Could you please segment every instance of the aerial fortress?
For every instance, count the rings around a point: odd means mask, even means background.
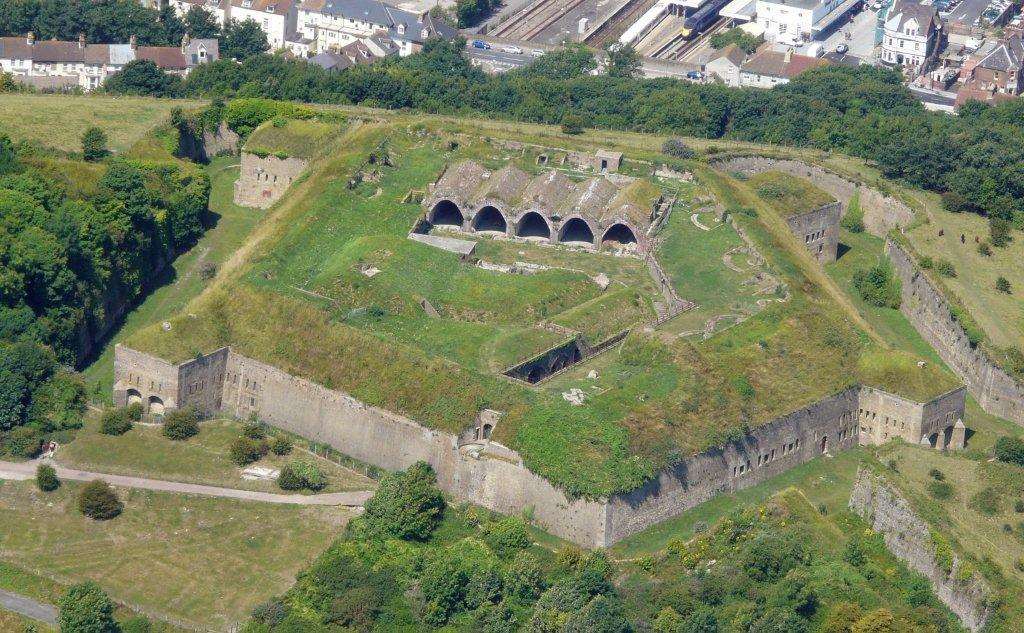
[[[750,487],[807,461],[864,444],[879,444],[894,438],[939,449],[963,448],[967,431],[963,423],[966,388],[952,383],[913,395],[866,380],[852,381],[756,423],[746,423],[722,440],[687,454],[678,454],[639,485],[609,494],[572,494],[527,466],[531,463],[500,434],[510,412],[495,406],[483,406],[457,430],[445,429],[417,417],[371,404],[344,390],[285,371],[236,348],[230,337],[217,347],[198,350],[191,357],[169,360],[129,342],[116,348],[113,395],[116,405],[139,403],[154,416],[174,408],[193,407],[209,415],[221,412],[240,418],[254,418],[331,447],[354,458],[389,470],[403,469],[423,459],[436,469],[439,485],[454,497],[505,513],[529,512],[537,526],[588,547],[605,547],[721,494]],[[575,170],[556,169],[524,150],[519,164],[509,161],[448,160],[414,201],[419,207],[417,226],[464,237],[531,246],[557,249],[550,254],[571,263],[574,251],[624,262],[655,258],[658,231],[680,191],[643,175],[617,174],[623,159],[610,152]],[[806,248],[816,265],[835,259],[842,199],[791,214],[786,220],[795,240]],[[378,198],[388,173],[380,161],[360,177],[369,180],[368,199]],[[528,393],[551,372],[529,378],[511,373],[496,378]],[[609,329],[599,338],[617,345],[628,332],[655,331],[642,320],[623,329]],[[357,267],[360,286],[375,283],[379,270],[363,262]],[[529,331],[572,334],[573,329],[544,320]],[[432,323],[450,316],[422,299],[418,300]],[[578,354],[557,366],[561,370],[590,358]],[[537,348],[517,350],[520,361],[536,357]],[[291,171],[277,182],[292,182],[298,175]],[[275,182],[274,174],[261,176],[261,182]],[[472,265],[463,254],[457,266]],[[190,326],[177,321],[175,333]]]

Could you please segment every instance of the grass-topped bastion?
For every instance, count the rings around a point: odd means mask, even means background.
[[[557,152],[593,153],[600,148],[567,138],[539,146],[498,126],[491,137],[473,131],[479,122],[404,116],[354,124],[307,120],[291,139],[292,122],[263,124],[246,143],[271,135],[279,148],[302,142],[311,125],[332,127],[314,134],[321,146],[310,152],[305,176],[294,181],[215,283],[183,311],[130,337],[118,351],[115,401],[130,395],[168,407],[191,404],[244,417],[251,414],[387,468],[403,468],[418,458],[433,463],[442,486],[457,496],[506,512],[532,508],[538,524],[562,536],[588,544],[605,545],[724,491],[746,487],[820,454],[853,446],[864,438],[899,437],[944,448],[963,440],[954,427],[963,414],[963,390],[946,370],[886,348],[846,303],[838,302],[816,259],[785,222],[785,200],[696,161],[675,164],[676,171],[654,174],[665,157],[624,142],[620,186],[595,208],[611,210],[617,201],[642,208],[647,222],[631,226],[640,257],[558,241],[575,201],[615,180],[586,165],[537,160]],[[557,179],[564,199],[549,199],[541,221],[558,223],[543,245],[511,231],[479,231],[464,213],[456,239],[474,243],[468,255],[409,238],[419,222],[440,223],[432,196],[443,183],[448,201],[460,195],[477,216],[506,194],[522,216],[543,200],[524,203],[527,184]],[[625,336],[599,353],[557,363],[533,385],[502,372],[581,337],[592,343]],[[461,193],[450,171],[458,165],[526,186],[497,188],[483,199],[481,178]],[[592,231],[592,245],[618,221],[602,212],[583,216],[612,223]],[[674,302],[697,305],[672,319]],[[524,218],[500,213],[507,227]],[[700,322],[677,325],[696,314]]]

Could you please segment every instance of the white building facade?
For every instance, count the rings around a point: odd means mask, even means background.
[[[922,65],[935,51],[941,26],[935,7],[922,5],[918,3],[905,0],[898,0],[889,12],[883,27],[883,36],[880,48],[880,60],[887,65],[901,67],[907,71],[915,74],[922,70]]]
[[[100,87],[108,77],[120,71],[130,62],[137,59],[149,59],[165,71],[184,76],[197,65],[219,58],[218,40],[191,40],[186,37],[180,47],[137,47],[133,39],[129,44],[87,44],[83,35],[78,41],[37,41],[31,32],[23,37],[0,37],[0,71],[11,74],[17,82],[43,89],[68,90],[76,87],[87,92]]]
[[[844,0],[756,0],[756,21],[764,30],[764,36],[767,41],[789,44],[796,44],[813,39],[816,29],[820,30],[828,26],[823,21],[844,4]]]
[[[296,32],[298,7],[296,0],[231,0],[229,19],[240,22],[248,20],[254,21],[265,33],[272,52],[286,47],[286,43],[293,38]]]

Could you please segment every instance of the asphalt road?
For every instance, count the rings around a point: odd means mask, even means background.
[[[372,495],[373,491],[362,491],[327,493],[313,495],[279,494],[178,482],[101,473],[64,468],[54,464],[58,478],[79,481],[89,481],[101,479],[114,486],[152,490],[157,491],[218,497],[260,502],[305,505],[324,505],[361,507]],[[12,462],[0,461],[0,479],[25,480],[34,479],[38,460],[28,462]]]

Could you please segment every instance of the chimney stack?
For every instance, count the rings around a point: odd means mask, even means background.
[[[190,37],[188,33],[185,33],[182,38],[181,43],[181,49],[183,54],[185,53],[190,43]]]
[[[784,56],[784,61],[787,65],[791,62],[793,53],[793,49],[792,48],[788,48],[785,53]]]
[[[79,36],[78,41],[78,45],[79,49],[84,49],[86,45],[86,37],[84,33],[80,33]]]
[[[129,40],[129,45],[132,50],[138,49],[137,48],[137,37],[135,34],[131,34]]]
[[[27,43],[29,46],[33,46],[35,42],[35,37],[34,32],[30,31],[28,31],[26,39]]]

